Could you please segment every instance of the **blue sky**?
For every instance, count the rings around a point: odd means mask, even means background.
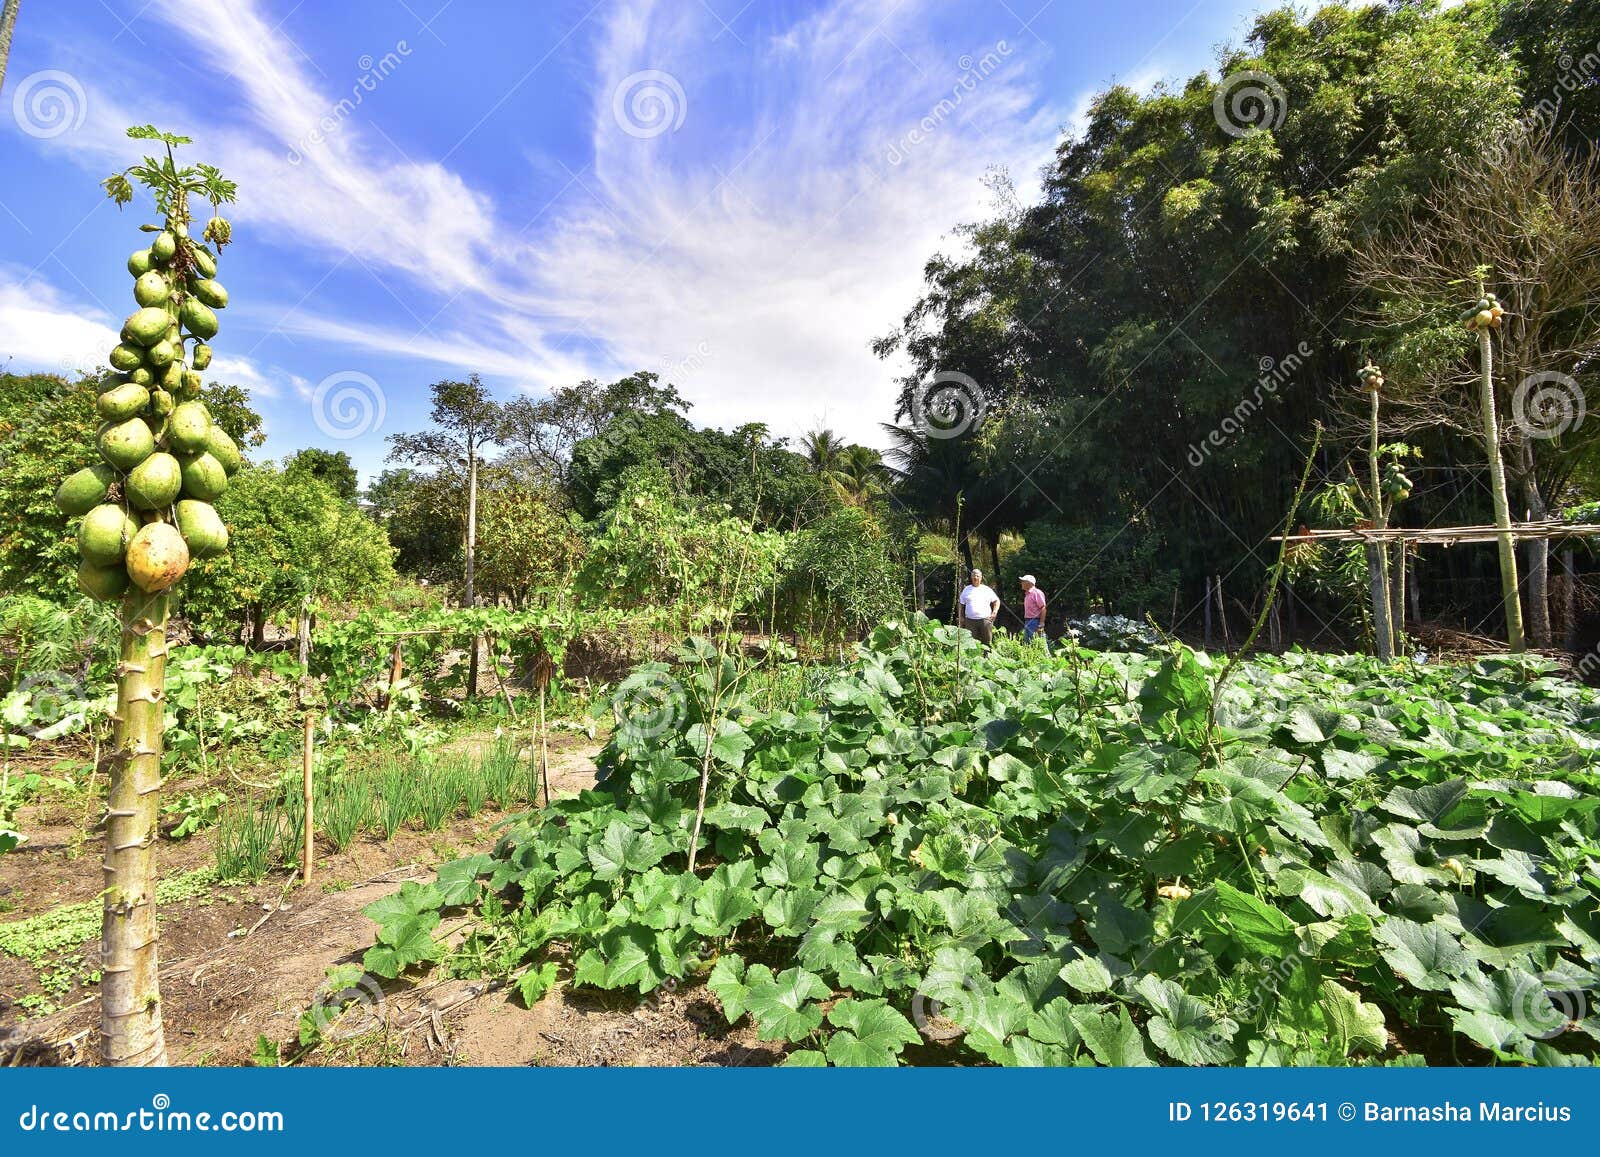
[[[140,155],[122,130],[147,120],[196,138],[191,157],[216,163],[241,186],[221,275],[231,294],[211,376],[248,386],[267,422],[272,457],[310,444],[349,451],[368,477],[382,467],[385,434],[424,426],[429,382],[479,371],[501,398],[650,368],[678,385],[702,425],[763,421],[784,437],[824,424],[867,443],[891,413],[899,364],[874,359],[868,342],[891,330],[917,295],[923,262],[991,204],[984,173],[1003,165],[1028,199],[1061,133],[1080,123],[1093,93],[1116,81],[1142,90],[1213,66],[1218,44],[1242,41],[1258,3],[1183,0],[1088,4],[1070,0],[402,0],[37,0],[23,4],[0,109],[0,363],[68,374],[100,364],[132,302],[123,257],[138,246],[149,203],[117,212],[96,183]]]

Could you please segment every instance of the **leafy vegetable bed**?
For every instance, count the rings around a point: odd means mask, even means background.
[[[703,980],[732,1022],[750,1015],[762,1039],[793,1042],[788,1064],[998,1063],[1037,1064],[1589,1063],[1600,1039],[1595,962],[1600,959],[1600,708],[1595,695],[1526,663],[1437,668],[1295,654],[1241,665],[1209,720],[1218,669],[1182,646],[1156,655],[979,651],[964,633],[922,622],[882,627],[825,689],[814,709],[762,712],[744,700],[738,667],[702,643],[685,650],[685,667],[645,666],[619,692],[621,723],[605,756],[605,787],[517,822],[494,850],[444,867],[436,885],[409,887],[368,910],[383,926],[366,966],[388,977],[447,954],[431,937],[442,907],[476,906],[476,930],[447,963],[461,973],[516,973],[530,1001],[569,971],[572,984],[647,992]],[[710,759],[710,799],[696,873],[685,869],[703,760]],[[628,709],[643,700],[653,707],[646,727]]]

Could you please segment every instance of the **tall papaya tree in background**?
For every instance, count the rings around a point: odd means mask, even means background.
[[[1355,249],[1353,279],[1373,294],[1375,304],[1366,312],[1388,346],[1388,357],[1418,384],[1396,413],[1411,428],[1451,428],[1483,443],[1497,525],[1545,517],[1549,501],[1560,502],[1574,472],[1600,448],[1600,430],[1583,420],[1600,345],[1600,159],[1592,149],[1577,155],[1566,148],[1554,123],[1536,118],[1505,125],[1486,139],[1484,151],[1453,158],[1435,189],[1381,233],[1375,233]],[[1511,642],[1521,633],[1518,590],[1525,591],[1531,640],[1540,647],[1550,645],[1548,541],[1526,540],[1526,582],[1519,582],[1515,547],[1508,532],[1501,535],[1502,591]],[[1462,325],[1476,338],[1470,346],[1461,341]]]
[[[142,225],[151,243],[127,259],[138,309],[128,318],[108,359],[115,372],[96,402],[104,423],[97,440],[101,461],[66,478],[55,499],[64,513],[78,518],[79,586],[97,601],[120,601],[121,636],[113,749],[105,761],[109,787],[104,862],[101,1050],[107,1066],[158,1065],[166,1062],[159,984],[153,853],[157,832],[164,731],[164,684],[170,597],[192,560],[225,552],[229,534],[212,505],[242,462],[237,446],[212,419],[200,393],[226,291],[214,278],[218,254],[230,238],[230,224],[215,211],[235,198],[235,185],[210,165],[177,166],[173,150],[192,141],[144,126],[129,129],[129,138],[159,143],[164,152],[104,181],[107,193],[120,206],[133,201],[135,181],[152,193],[160,223]],[[209,202],[213,211],[200,242],[190,235],[192,198]]]
[[[5,73],[15,27],[20,0],[3,0],[3,6],[0,6],[0,91],[3,91]]]
[[[389,460],[433,467],[441,475],[463,479],[467,505],[462,513],[464,557],[464,587],[462,605],[471,609],[476,603],[476,567],[479,475],[485,463],[483,451],[503,437],[504,416],[502,408],[476,373],[466,381],[439,381],[431,387],[433,404],[431,414],[435,429],[414,434],[391,435]],[[480,659],[480,640],[475,639],[470,658],[466,691],[468,699],[476,696]]]

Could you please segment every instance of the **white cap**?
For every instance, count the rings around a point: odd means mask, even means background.
[[[1018,580],[1021,582],[1034,583],[1036,586],[1036,580],[1034,576],[1030,575],[1024,575]]]

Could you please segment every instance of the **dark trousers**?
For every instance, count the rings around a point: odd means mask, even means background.
[[[992,645],[992,638],[993,624],[991,619],[971,619],[963,616],[961,626],[977,638],[980,642],[986,646]]]

